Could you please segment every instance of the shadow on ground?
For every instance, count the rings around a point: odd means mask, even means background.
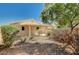
[[[2,49],[0,49],[0,55],[66,55],[67,53],[62,51],[62,49],[58,46],[56,44],[48,43],[41,44],[39,43],[27,43],[23,44],[19,44],[14,46],[10,48]]]

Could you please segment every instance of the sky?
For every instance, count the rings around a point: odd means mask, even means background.
[[[14,22],[22,20],[34,19],[38,22],[41,22],[40,14],[42,11],[44,7],[44,4],[39,3],[41,4],[35,3],[33,5],[33,3],[19,4],[21,3],[17,4],[12,4],[8,3],[6,4],[0,4],[0,25],[8,24]]]

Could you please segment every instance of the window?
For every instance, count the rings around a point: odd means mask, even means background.
[[[36,27],[37,31],[40,27],[38,26]]]
[[[24,30],[24,27],[22,27],[22,30]]]

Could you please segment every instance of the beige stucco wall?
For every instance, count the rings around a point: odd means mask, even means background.
[[[37,35],[43,34],[47,34],[49,28],[47,27],[49,26],[39,26],[41,28],[37,29],[35,28],[38,26],[35,25],[19,25],[21,26],[20,33],[22,36],[32,36],[36,35],[37,32],[39,34]],[[24,27],[24,30],[22,30],[22,26]],[[28,27],[30,26],[30,28]]]
[[[3,43],[3,41],[1,29],[0,27],[0,45],[4,44]]]
[[[22,30],[22,27],[20,30],[20,32],[23,34],[21,35],[28,36],[33,36],[36,31],[36,26],[29,25],[25,25],[21,25],[21,27],[23,26],[24,28],[24,30]]]
[[[36,35],[43,34],[47,34],[48,30],[49,29],[51,28],[48,28],[52,26],[39,25],[36,25],[32,24],[34,25],[28,24],[26,24],[22,25],[18,23],[17,23],[13,25],[17,25],[15,26],[18,27],[19,31],[20,29],[19,35],[23,37],[26,37],[24,36],[29,37],[31,34],[31,36]],[[36,27],[40,27],[37,31]],[[22,27],[24,27],[24,30],[22,30]],[[30,29],[29,27],[30,25]]]
[[[51,25],[44,24],[40,24],[34,21],[20,21],[22,22],[17,22],[12,24],[17,26],[15,27],[18,27],[19,31],[20,29],[19,36],[20,34],[23,38],[23,36],[28,36],[33,35],[31,36],[36,35],[43,34],[47,34],[48,31],[51,27]],[[40,28],[38,31],[36,28],[38,25]],[[24,28],[24,30],[22,30],[22,25]],[[30,26],[30,27],[29,28],[29,26]],[[48,27],[49,27],[49,28],[48,29]]]

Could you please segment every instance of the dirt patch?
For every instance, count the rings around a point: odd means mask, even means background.
[[[61,47],[59,47],[55,44],[49,43],[51,44],[43,43],[45,44],[33,43],[27,43],[25,44],[17,45],[13,47],[4,49],[2,50],[0,50],[0,55],[59,55],[68,54],[64,52],[61,52],[63,51],[59,48]]]

